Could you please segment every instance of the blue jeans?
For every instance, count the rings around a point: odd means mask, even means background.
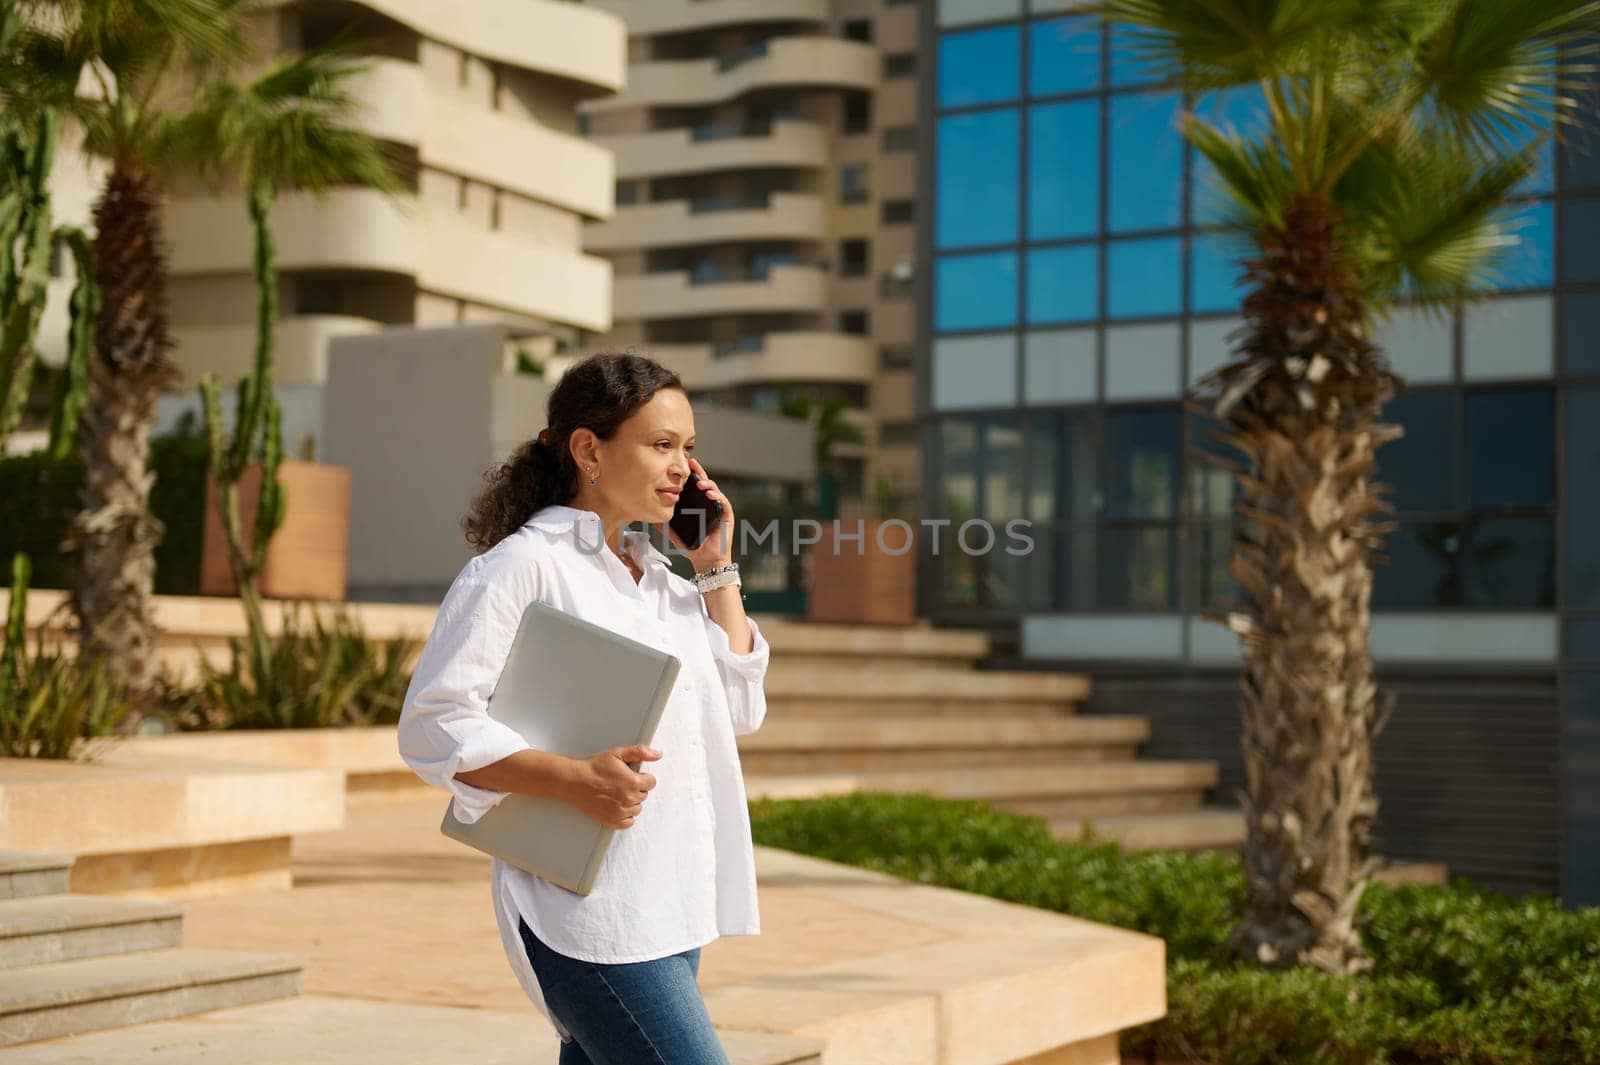
[[[561,1045],[559,1065],[730,1065],[713,1028],[696,982],[700,952],[698,948],[668,957],[639,963],[601,964],[574,959],[551,950],[519,917],[519,932],[550,1012],[575,1038]]]

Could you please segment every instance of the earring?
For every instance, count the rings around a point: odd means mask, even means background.
[[[598,477],[593,475],[596,471],[591,468],[588,472],[592,475],[587,479],[590,486],[596,485],[598,481]]]

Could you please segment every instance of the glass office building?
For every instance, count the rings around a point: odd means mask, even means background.
[[[925,437],[924,515],[952,521],[1029,519],[1035,546],[1025,556],[945,550],[924,560],[924,609],[935,620],[1015,632],[1020,657],[1092,672],[1106,707],[1152,713],[1160,751],[1163,714],[1174,720],[1173,754],[1215,755],[1229,765],[1237,652],[1234,636],[1200,614],[1228,603],[1232,491],[1227,479],[1187,454],[1210,443],[1206,415],[1183,407],[1198,380],[1228,359],[1228,336],[1238,325],[1240,244],[1220,227],[1226,206],[1177,124],[1186,107],[1247,133],[1262,120],[1260,95],[1249,89],[1191,99],[1152,78],[1112,33],[1060,0],[929,0],[924,17],[926,158],[918,390]],[[1511,209],[1522,240],[1503,265],[1493,297],[1453,317],[1401,309],[1376,337],[1408,385],[1387,410],[1408,434],[1379,453],[1400,523],[1375,579],[1373,653],[1403,707],[1378,749],[1390,853],[1441,859],[1486,882],[1600,900],[1600,148],[1583,136],[1545,158]]]

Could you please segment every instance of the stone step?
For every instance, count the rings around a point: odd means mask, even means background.
[[[951,798],[978,798],[997,803],[1083,798],[1087,797],[1177,793],[1195,795],[1216,783],[1218,769],[1212,762],[1127,761],[1110,763],[920,771],[878,771],[798,775],[746,775],[746,788],[751,797],[790,798],[859,792],[930,793]]]
[[[166,949],[0,970],[0,1047],[140,1023],[298,995],[304,958],[289,955],[198,949]]]
[[[873,698],[889,701],[968,701],[979,704],[1012,700],[1075,703],[1086,699],[1091,691],[1088,677],[1078,674],[987,671],[933,671],[840,667],[830,670],[790,671],[774,668],[767,674],[763,685],[767,698],[840,698],[854,699]]]
[[[69,856],[11,850],[0,850],[0,899],[7,899],[64,894],[70,890],[70,876],[73,859]]]
[[[969,663],[987,656],[990,652],[989,638],[981,632],[935,629],[924,626],[900,627],[799,622],[780,618],[758,615],[757,622],[775,649],[781,649],[784,658],[794,655],[825,656],[833,660],[863,658],[876,659],[938,660]]]
[[[182,946],[182,907],[167,902],[130,898],[66,894],[0,900],[0,970],[92,957]]]
[[[476,1065],[557,1065],[561,1047],[555,1031],[530,1009],[517,1012],[318,995],[310,995],[213,1011],[200,1015],[33,1043],[6,1051],[5,1065],[98,1065],[102,1063],[158,1062],[162,1065],[424,1065],[468,1061]],[[754,1031],[718,1031],[731,1065],[821,1065],[821,1039]]]
[[[1027,798],[1003,798],[989,801],[998,808],[1048,821],[1079,819],[1097,819],[1133,815],[1189,812],[1201,809],[1205,800],[1204,789],[1120,792],[1091,795],[1050,796]]]
[[[835,654],[793,654],[785,646],[771,665],[772,672],[799,672],[845,668],[880,668],[900,670],[932,671],[941,673],[974,672],[977,659],[946,657],[929,657],[906,655],[891,655],[851,656]]]
[[[1058,746],[1104,743],[1141,743],[1149,737],[1149,721],[1143,717],[1128,715],[1047,718],[999,715],[958,718],[883,717],[864,720],[768,720],[759,731],[738,737],[739,751],[809,749],[921,749],[940,748]]]
[[[784,719],[767,721],[759,732],[739,737],[740,760],[746,773],[811,773],[841,770],[901,770],[994,767],[1131,760],[1138,745],[1149,736],[1147,720],[1132,716],[1056,717],[1022,716],[968,717],[895,717]]]
[[[964,718],[989,716],[1058,718],[1075,713],[1076,704],[1072,701],[1040,699],[1009,699],[980,702],[965,698],[944,699],[940,698],[905,699],[874,697],[798,697],[774,694],[767,690],[768,721],[819,718],[832,720],[914,716],[921,718],[955,717]]]
[[[1239,809],[1206,808],[1180,812],[1124,814],[1099,817],[1056,819],[1051,822],[1052,831],[1061,839],[1078,839],[1087,827],[1098,838],[1115,842],[1128,850],[1175,850],[1236,849],[1245,836],[1244,816]]]

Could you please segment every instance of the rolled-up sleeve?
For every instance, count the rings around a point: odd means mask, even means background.
[[[726,691],[735,735],[742,735],[757,731],[763,723],[766,711],[766,702],[763,685],[770,661],[770,647],[754,618],[747,618],[753,640],[752,650],[743,654],[733,652],[727,632],[707,614],[705,620],[708,639]]]
[[[484,767],[530,747],[518,732],[489,716],[485,709],[503,668],[520,621],[520,612],[511,596],[482,580],[457,580],[441,604],[433,630],[420,655],[399,719],[397,740],[401,757],[423,781],[453,793],[455,815],[462,823],[474,823],[509,793],[476,787],[457,779],[455,774]]]

